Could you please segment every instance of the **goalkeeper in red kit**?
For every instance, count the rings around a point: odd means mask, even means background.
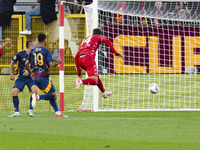
[[[82,79],[82,77],[81,68],[87,71],[88,77],[88,78],[83,80],[79,80],[78,78],[75,79],[76,85],[76,89],[79,89],[81,84],[88,85],[97,85],[103,94],[103,97],[106,98],[110,95],[111,95],[111,92],[107,92],[104,88],[102,82],[99,77],[97,68],[96,64],[95,59],[96,52],[101,43],[106,43],[111,49],[115,55],[120,57],[123,58],[123,56],[117,52],[115,50],[111,42],[106,38],[102,36],[102,32],[100,29],[96,28],[93,31],[93,35],[88,37],[82,41],[81,45],[75,57],[75,62],[78,73],[79,78]]]

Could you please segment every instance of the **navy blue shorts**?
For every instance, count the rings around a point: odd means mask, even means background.
[[[36,77],[38,78],[34,78],[34,81],[35,83],[41,91],[45,93],[50,93],[48,94],[56,92],[55,88],[52,81],[50,77]]]
[[[25,86],[26,84],[29,89],[29,91],[31,91],[31,87],[36,84],[35,83],[31,78],[23,78],[19,77],[21,78],[17,78],[14,84],[13,88],[17,88],[21,91],[23,91],[23,90]]]

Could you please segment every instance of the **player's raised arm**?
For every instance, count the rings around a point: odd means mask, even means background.
[[[49,62],[49,66],[52,67],[56,67],[57,65],[62,63],[61,57],[60,59],[59,57],[55,63],[55,61]]]
[[[102,37],[102,42],[106,43],[111,49],[114,54],[119,57],[123,58],[123,56],[115,50],[111,42],[109,41],[111,40],[106,39],[108,38]]]
[[[58,58],[57,61],[54,61],[53,57],[50,51],[48,49],[47,54],[47,62],[48,62],[50,67],[55,67],[60,64],[62,63],[62,62],[61,58]]]
[[[15,63],[12,59],[10,66],[10,79],[14,81],[15,80],[14,71],[14,65]]]

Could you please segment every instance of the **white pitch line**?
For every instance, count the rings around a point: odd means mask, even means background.
[[[96,121],[100,120],[104,120],[106,121],[113,120],[168,120],[170,119],[156,118],[77,118],[69,117],[68,120],[80,120],[84,121],[91,120],[98,120]]]
[[[73,120],[86,121],[91,120],[92,122],[92,120],[97,121],[106,120],[104,121],[115,120],[171,120],[184,119],[181,117],[177,117],[163,118],[76,118],[68,116],[70,117],[66,119],[69,120]],[[190,117],[190,119],[192,119],[196,118],[197,120],[197,117]]]

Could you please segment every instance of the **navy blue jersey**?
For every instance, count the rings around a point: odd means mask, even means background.
[[[54,61],[54,60],[50,51],[47,49],[41,46],[37,46],[33,49],[32,49],[28,57],[28,59],[31,63],[31,69],[34,69],[34,77],[45,77],[49,76],[49,63]]]
[[[17,61],[18,63],[18,67],[17,72],[19,79],[20,77],[27,78],[31,78],[30,75],[26,76],[23,76],[23,75],[25,68],[25,63],[28,58],[28,53],[27,55],[26,51],[21,51],[19,52],[14,56],[12,60],[16,63]]]

